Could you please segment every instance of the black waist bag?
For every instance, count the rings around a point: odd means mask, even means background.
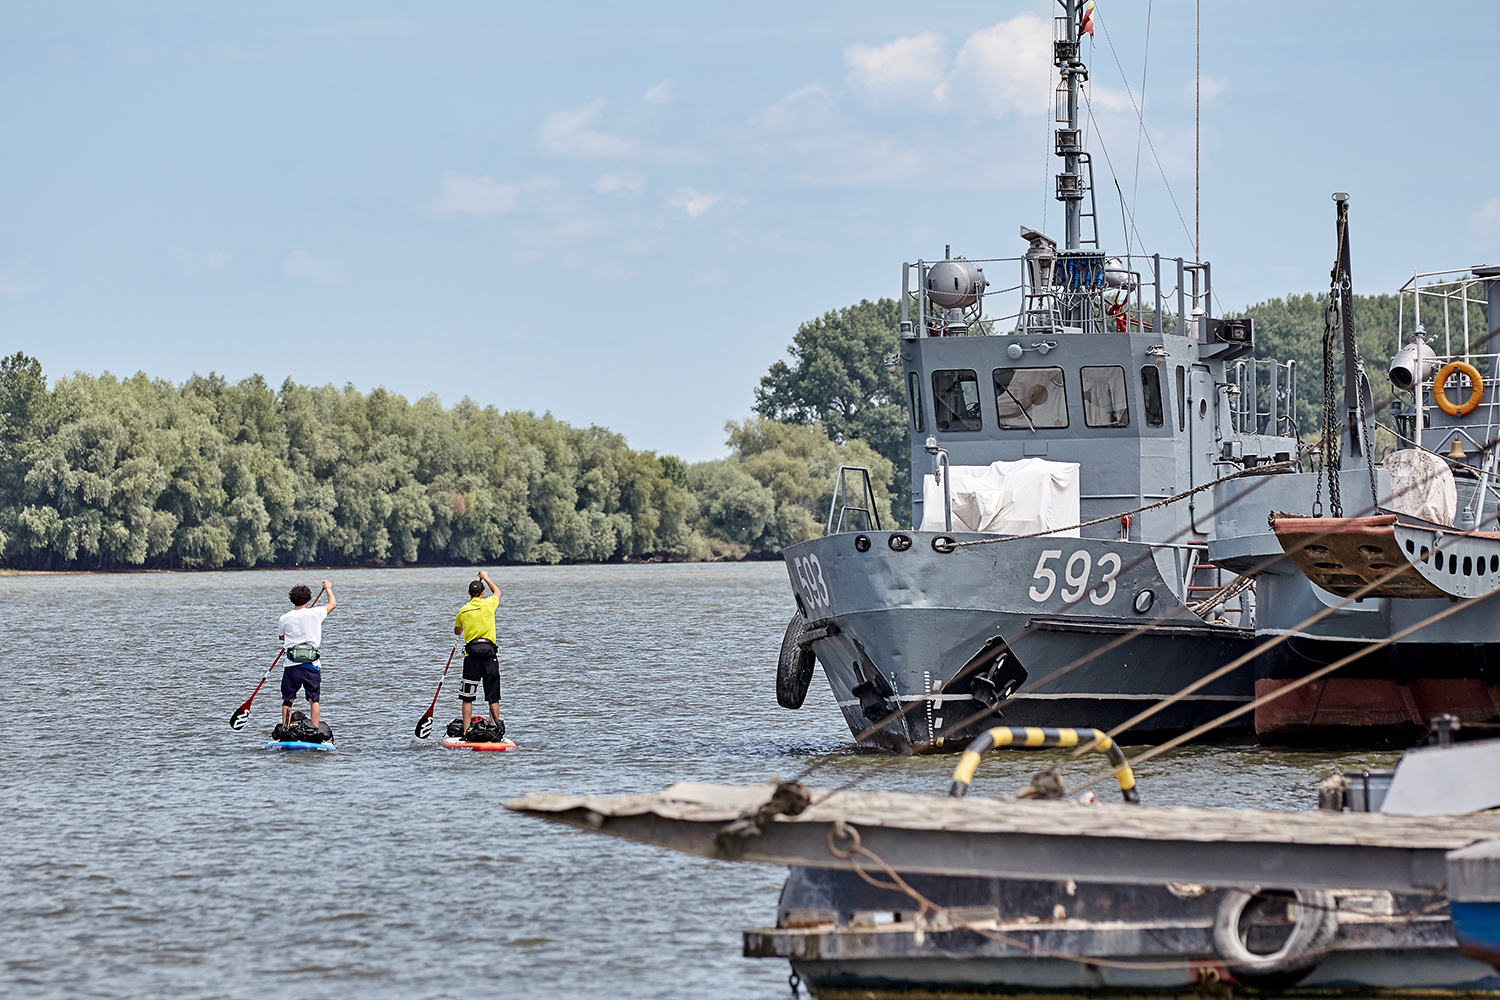
[[[483,638],[477,638],[468,642],[465,646],[466,655],[481,658],[497,657],[498,648],[494,641]]]

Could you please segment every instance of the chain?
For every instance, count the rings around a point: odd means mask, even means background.
[[[1341,326],[1338,285],[1335,280],[1330,289],[1329,299],[1325,312],[1325,330],[1323,340],[1324,396],[1324,422],[1322,446],[1323,456],[1319,472],[1316,516],[1321,516],[1321,488],[1323,472],[1327,471],[1330,515],[1338,519],[1343,516],[1339,485],[1339,472],[1341,464],[1340,428],[1336,398],[1337,388],[1334,377],[1334,332]]]
[[[1372,509],[1379,511],[1380,507],[1375,473],[1373,465],[1374,435],[1375,422],[1372,415],[1367,413],[1365,407],[1364,388],[1368,383],[1364,362],[1356,348],[1355,354],[1357,374],[1356,395],[1360,426],[1364,446],[1372,500]],[[1365,435],[1368,427],[1369,433]]]

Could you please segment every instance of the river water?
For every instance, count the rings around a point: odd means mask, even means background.
[[[275,656],[275,623],[293,583],[319,584],[316,572],[0,576],[0,712],[7,734],[0,776],[0,995],[38,997],[423,998],[427,996],[785,998],[787,966],[740,957],[740,930],[773,921],[782,869],[709,861],[563,828],[506,812],[499,803],[528,790],[616,794],[656,789],[679,779],[748,782],[803,774],[811,785],[942,793],[955,757],[898,761],[855,751],[820,674],[800,712],[775,706],[774,661],[791,604],[782,563],[500,568],[503,713],[518,753],[451,752],[436,745],[457,708],[455,682],[445,687],[432,740],[412,738],[452,644],[451,623],[471,574],[463,569],[330,571],[340,605],[325,627],[323,713],[335,731],[338,752],[287,754],[262,749],[279,712],[278,670],[256,699],[249,725],[236,733],[226,723]],[[1311,808],[1316,781],[1337,767],[1388,765],[1393,754],[1272,753],[1253,748],[1187,748],[1151,761],[1139,776],[1147,803]],[[1023,785],[1047,754],[996,755],[982,766],[973,794],[1000,794]],[[1075,781],[1097,772],[1098,763],[1065,766]]]

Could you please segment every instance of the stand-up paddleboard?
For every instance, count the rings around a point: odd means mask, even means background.
[[[453,749],[461,749],[477,751],[486,751],[503,752],[517,749],[517,744],[509,740],[502,740],[498,742],[469,742],[457,737],[445,737],[442,742],[442,746]]]
[[[265,744],[265,749],[272,750],[313,750],[334,751],[336,748],[332,742],[317,743],[298,741],[272,741]]]

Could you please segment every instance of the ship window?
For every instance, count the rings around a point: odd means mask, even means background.
[[[1183,366],[1177,366],[1175,375],[1176,405],[1179,427],[1179,431],[1184,431],[1186,426],[1186,399],[1185,370]]]
[[[915,430],[920,433],[925,431],[925,427],[921,396],[921,380],[918,372],[909,372],[908,379],[909,401],[912,419]]]
[[[1085,423],[1091,427],[1126,427],[1129,423],[1125,373],[1123,368],[1118,366],[1085,366],[1080,369],[1083,395]]]
[[[1160,379],[1160,369],[1156,364],[1142,366],[1141,373],[1145,416],[1149,426],[1160,427],[1164,422],[1164,412]]]
[[[967,369],[959,370],[940,370],[933,373],[933,384],[936,428],[940,431],[977,431],[982,429],[976,371]]]
[[[1066,428],[1069,422],[1066,401],[1063,369],[1057,367],[998,368],[993,372],[998,426],[1002,428],[1021,429]]]

